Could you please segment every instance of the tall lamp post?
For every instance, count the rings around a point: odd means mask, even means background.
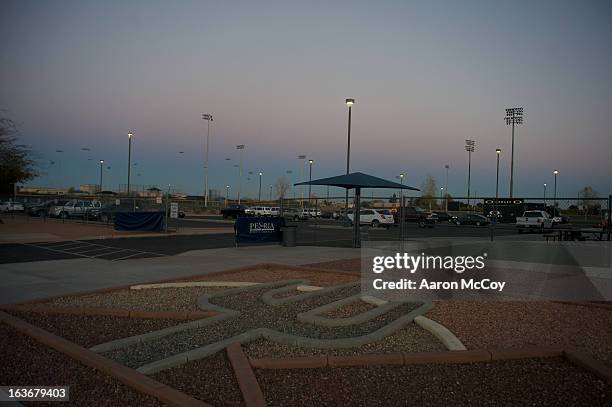
[[[470,202],[470,196],[471,174],[471,153],[475,151],[475,141],[470,139],[466,139],[465,142],[465,149],[468,153],[468,176],[467,197],[467,202],[468,208],[469,210]]]
[[[225,205],[227,208],[228,204],[229,194],[230,186],[228,185],[226,185],[226,192]]]
[[[500,159],[501,149],[497,148],[496,151],[496,158],[497,162],[496,167],[496,190],[494,206],[494,214],[497,218],[497,204],[499,196],[499,165]]]
[[[312,185],[310,183],[312,180],[312,166],[314,162],[314,160],[310,159],[308,160],[309,166],[309,181],[308,198],[309,206],[312,206],[310,205],[311,195],[311,189]]]
[[[99,160],[100,168],[100,179],[99,192],[102,192],[103,180],[103,168],[104,160]]]
[[[241,191],[242,173],[242,168],[243,154],[242,152],[245,148],[245,144],[240,144],[242,145],[237,145],[236,148],[240,152],[239,171],[239,180],[237,197],[238,199],[238,204],[242,203],[241,202],[241,198],[240,195]]]
[[[351,98],[346,98],[345,102],[348,107],[348,126],[347,149],[347,157],[346,174],[350,174],[350,156],[351,134],[351,119],[352,107],[355,103],[355,99]],[[348,212],[348,189],[346,189],[345,208]]]
[[[261,202],[261,194],[262,178],[263,172],[259,172],[259,188],[258,197],[258,201]]]
[[[513,196],[513,180],[514,158],[514,147],[515,143],[514,139],[515,129],[514,131],[515,124],[523,124],[523,107],[517,107],[515,108],[510,108],[506,109],[506,115],[505,120],[507,125],[511,125],[512,127],[511,159],[510,182],[510,198],[514,197]]]
[[[544,183],[543,186],[544,187],[543,192],[543,197],[544,209],[546,209],[546,193],[547,183]]]
[[[300,182],[303,182],[304,176],[303,172],[304,168],[304,165],[300,164]],[[303,208],[303,186],[300,186],[300,191],[301,205]],[[298,155],[297,159],[298,158],[300,160],[304,160],[306,159],[306,155]]]
[[[440,207],[442,207],[442,203],[444,198],[443,197],[444,191],[444,187],[440,187]]]
[[[206,144],[205,161],[205,207],[208,207],[209,193],[208,179],[209,169],[209,148],[210,128],[210,124],[213,120],[212,114],[202,114],[202,119],[207,121],[207,129],[208,127],[207,134]]]
[[[131,142],[133,135],[133,133],[128,133],[128,166],[127,193],[128,197],[130,194],[130,186],[131,166]]]
[[[447,164],[445,165],[446,173],[446,179],[445,188],[446,192],[445,203],[445,212],[448,212],[448,183],[449,165]]]
[[[557,207],[557,176],[559,173],[559,171],[555,169],[553,172],[554,176],[554,210],[555,214],[552,216],[558,216],[556,215]]]

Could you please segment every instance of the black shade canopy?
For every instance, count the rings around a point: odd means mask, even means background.
[[[348,189],[361,188],[401,189],[419,191],[419,189],[387,180],[359,172],[355,172],[353,173],[331,177],[293,184],[296,186],[299,185],[326,185],[340,187]]]

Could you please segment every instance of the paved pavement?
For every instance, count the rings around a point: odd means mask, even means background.
[[[84,258],[0,264],[0,303],[9,303],[26,301],[49,296],[73,293],[101,288],[107,288],[130,284],[149,282],[163,279],[180,278],[260,263],[271,262],[296,265],[334,260],[339,259],[360,257],[359,249],[322,247],[315,250],[311,247],[302,247],[286,248],[276,245],[266,246],[214,249],[190,251],[177,256],[132,259],[116,262],[100,259]]]

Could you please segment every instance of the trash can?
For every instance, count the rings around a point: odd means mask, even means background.
[[[296,245],[296,233],[297,227],[295,226],[285,226],[281,228],[282,236],[282,245],[285,247],[295,247]]]

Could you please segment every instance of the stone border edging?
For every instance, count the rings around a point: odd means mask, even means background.
[[[249,358],[250,365],[256,369],[302,369],[332,367],[372,366],[379,365],[445,364],[485,362],[539,358],[562,357],[571,363],[590,372],[605,381],[608,385],[612,385],[612,368],[582,351],[558,346],[531,346],[522,348],[506,349],[488,349],[413,353],[401,352],[381,354],[369,354],[345,356],[322,355],[316,356],[277,358]]]
[[[171,288],[180,288],[203,287],[243,287],[256,285],[261,284],[256,282],[235,282],[213,281],[193,281],[189,282],[174,282],[146,284],[133,285],[129,287],[132,290],[156,289]]]
[[[182,407],[180,406],[208,407],[209,404],[196,399],[125,366],[101,356],[65,339],[55,335],[4,312],[0,311],[0,322],[4,323],[24,334],[87,366],[102,372],[118,380],[129,387],[142,393],[153,397],[171,406]]]
[[[421,315],[414,318],[414,322],[422,328],[431,333],[435,337],[450,351],[463,351],[467,349],[459,339],[449,330],[444,326],[435,321],[424,316]]]
[[[211,311],[146,311],[90,307],[90,308],[56,307],[36,307],[24,305],[7,305],[5,306],[0,306],[0,310],[10,311],[27,312],[56,315],[71,315],[94,316],[107,316],[131,318],[152,319],[189,320],[198,320],[218,315]]]
[[[244,402],[247,407],[264,407],[267,405],[262,391],[250,364],[239,343],[233,343],[226,347],[226,352],[239,386]]]

